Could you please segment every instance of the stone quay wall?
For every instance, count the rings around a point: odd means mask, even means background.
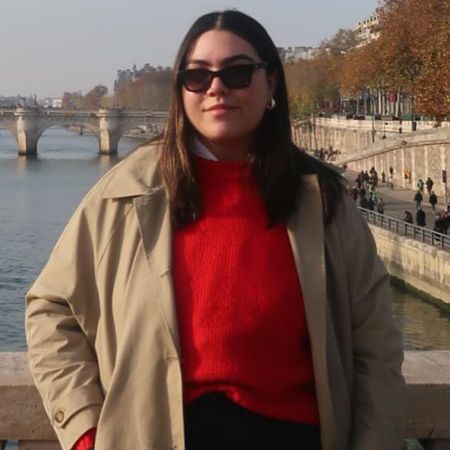
[[[450,175],[450,124],[446,123],[440,128],[433,128],[430,123],[418,122],[417,132],[405,132],[410,126],[401,125],[398,121],[383,122],[375,121],[377,129],[373,130],[371,120],[318,119],[314,127],[314,132],[304,124],[293,124],[293,135],[296,142],[300,147],[308,149],[322,148],[327,149],[330,145],[341,152],[333,162],[339,165],[346,165],[351,169],[356,171],[367,170],[374,166],[380,175],[384,172],[388,178],[391,166],[393,170],[394,185],[416,190],[417,181],[421,178],[425,181],[429,176],[434,182],[433,190],[442,199],[450,197],[447,187],[443,181],[442,171],[446,170],[448,179]],[[401,126],[402,132],[398,133]]]
[[[403,281],[414,288],[430,296],[450,304],[450,253],[425,243],[401,236],[386,230],[380,227],[369,225],[377,244],[378,252],[391,275]]]

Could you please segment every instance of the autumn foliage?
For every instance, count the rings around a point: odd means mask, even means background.
[[[359,96],[364,91],[371,95],[375,92],[392,92],[400,96],[404,95],[411,97],[414,107],[414,114],[433,116],[439,122],[450,115],[450,0],[380,0],[380,5],[378,9],[380,38],[364,46],[354,46],[337,53],[323,54],[312,61],[300,61],[286,65],[287,78],[293,111],[297,107],[299,99],[308,99],[310,109],[323,109],[324,103],[335,104],[336,94],[340,97]]]
[[[135,79],[131,79],[116,87],[114,95],[114,101],[117,106],[135,109],[147,109],[159,111],[165,111],[168,109],[173,72],[170,68],[165,68],[159,67],[142,74],[141,76]]]
[[[332,39],[322,41],[316,57],[307,60],[289,61],[284,65],[289,94],[292,114],[296,116],[307,116],[317,109],[324,111],[332,111],[339,107],[339,71],[347,51],[357,44],[355,34],[350,30],[340,29]]]
[[[113,94],[108,96],[108,88],[102,85],[97,85],[84,95],[80,92],[65,92],[63,96],[63,108],[72,109],[96,109],[108,107],[124,108],[138,110],[143,110],[166,111],[168,108],[173,73],[170,68],[156,67],[149,66],[147,71],[139,73],[137,76],[130,76],[123,82],[116,84]]]

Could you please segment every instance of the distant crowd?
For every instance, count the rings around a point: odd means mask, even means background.
[[[434,220],[433,230],[443,234],[447,234],[450,227],[450,205],[447,205],[446,210],[442,212],[436,212],[436,206],[438,203],[438,198],[433,190],[434,182],[429,176],[425,182],[421,177],[417,183],[417,190],[413,198],[415,209],[415,222],[413,215],[410,211],[406,210],[403,220],[408,223],[424,227],[426,226],[426,214],[422,207],[422,203],[426,194],[432,210],[435,215]],[[349,190],[349,193],[355,203],[361,207],[384,215],[386,203],[380,195],[377,189],[379,178],[377,170],[373,167],[368,171],[361,171],[356,177],[352,186]],[[381,174],[381,182],[386,184],[392,189],[394,189],[394,170],[390,166],[389,173],[386,177],[384,170]],[[425,187],[427,192],[425,195]]]
[[[374,211],[375,209],[379,214],[384,214],[385,207],[385,203],[383,198],[379,196],[377,189],[378,183],[378,173],[374,167],[372,167],[369,172],[365,171],[361,171],[356,178],[354,183],[349,192],[352,198],[360,207]]]
[[[338,155],[341,153],[338,149],[334,150],[332,145],[330,145],[327,150],[322,147],[318,149],[314,150],[314,156],[319,159],[325,161],[330,161],[330,162],[335,160],[336,155]]]

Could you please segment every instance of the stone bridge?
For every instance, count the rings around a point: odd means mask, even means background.
[[[91,131],[98,137],[99,145],[99,152],[103,154],[111,154],[117,152],[118,143],[122,135],[128,130],[144,125],[150,129],[155,136],[161,132],[165,124],[167,116],[167,112],[137,111],[132,111],[114,108],[94,111],[42,109],[38,108],[27,109],[23,108],[15,109],[0,109],[0,128],[7,128],[16,138],[19,155],[36,155],[38,141],[43,132],[48,128],[56,126],[74,126],[86,128]]]

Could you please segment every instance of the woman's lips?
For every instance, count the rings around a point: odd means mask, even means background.
[[[209,107],[205,110],[208,111],[226,111],[236,109],[236,107],[230,105],[224,104],[216,104]]]
[[[206,109],[206,112],[209,113],[211,117],[218,118],[226,118],[228,117],[238,109],[238,108],[230,105],[220,104],[216,104]]]

